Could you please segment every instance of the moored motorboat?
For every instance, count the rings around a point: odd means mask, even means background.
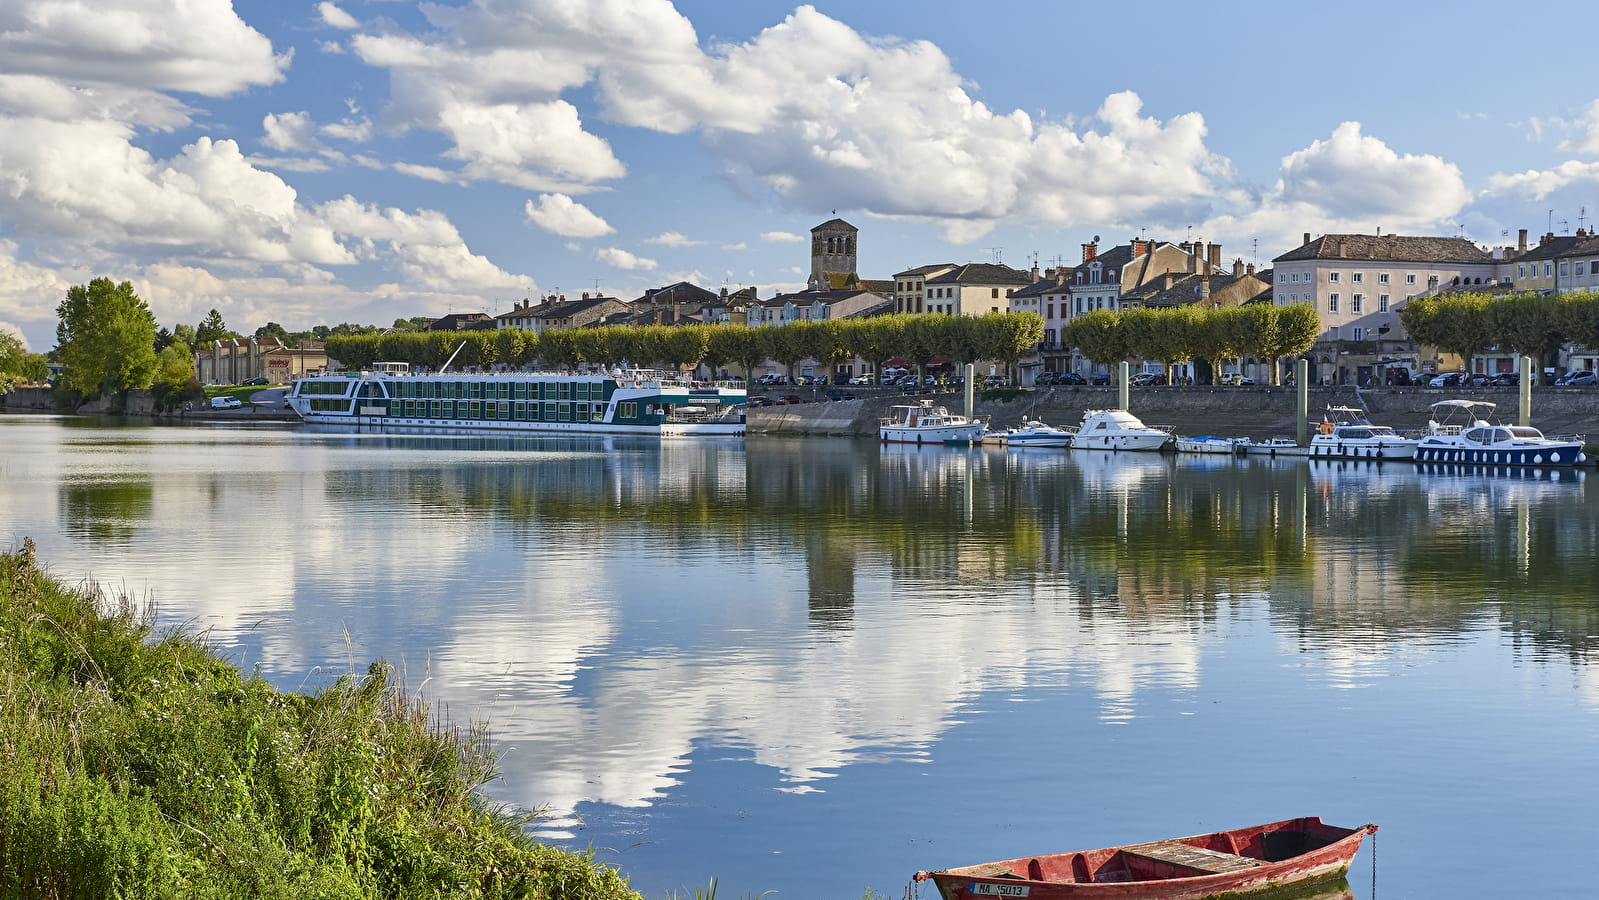
[[[1238,452],[1240,439],[1219,437],[1210,435],[1202,435],[1189,437],[1177,437],[1176,442],[1177,452],[1203,454],[1233,455]]]
[[[1417,462],[1517,466],[1569,466],[1585,461],[1583,436],[1548,438],[1539,429],[1528,426],[1502,425],[1489,422],[1486,418],[1496,406],[1493,402],[1454,399],[1432,403],[1433,416],[1429,422],[1427,432],[1416,447],[1414,458]]]
[[[1324,420],[1311,440],[1310,455],[1314,458],[1386,460],[1412,458],[1420,439],[1399,434],[1389,427],[1372,424],[1364,410],[1341,406],[1329,406]]]
[[[890,407],[890,415],[880,420],[880,440],[890,443],[978,443],[987,431],[986,420],[951,413],[944,407],[926,399],[914,403]]]
[[[1376,825],[1345,828],[1324,824],[1319,817],[1308,817],[1169,840],[1020,858],[915,874],[916,881],[933,880],[944,900],[963,900],[967,898],[1024,897],[1030,900],[1072,900],[1076,898],[1116,898],[1122,900],[1191,900],[1266,892],[1336,880],[1344,876],[1364,837],[1378,830]]]
[[[1173,440],[1170,425],[1147,425],[1128,411],[1121,409],[1085,410],[1082,424],[1077,427],[1072,442],[1073,449],[1157,451]]]
[[[1036,420],[1028,420],[1016,428],[989,432],[984,437],[985,442],[992,440],[996,443],[1015,448],[1032,447],[1065,448],[1071,445],[1073,433],[1069,430],[1050,425]]]
[[[1295,439],[1283,437],[1276,437],[1262,440],[1247,439],[1239,443],[1240,450],[1247,455],[1284,456],[1308,456],[1310,452],[1309,448],[1300,446]]]

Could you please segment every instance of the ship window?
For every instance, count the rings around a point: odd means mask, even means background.
[[[575,416],[575,420],[580,422],[589,420],[589,404],[585,402],[576,404]]]
[[[561,400],[572,400],[572,385],[568,382],[562,382],[558,384],[558,398]],[[570,416],[562,416],[563,420],[567,420]]]
[[[568,402],[561,402],[559,406],[558,421],[568,422],[572,420],[572,404]],[[569,385],[563,384],[562,394],[568,393]]]
[[[1511,439],[1511,434],[1505,429],[1500,428],[1493,431],[1491,440],[1496,441],[1505,441]]]
[[[477,401],[470,401],[468,404],[468,413],[467,418],[476,419],[481,418],[481,403]]]
[[[1491,438],[1491,429],[1476,428],[1467,432],[1464,436],[1467,440],[1480,443],[1487,443]]]
[[[638,403],[633,401],[618,403],[618,418],[635,419],[638,417]]]
[[[430,415],[435,418],[439,418],[443,416],[443,411],[442,407],[443,401],[439,400],[432,400],[430,403]]]

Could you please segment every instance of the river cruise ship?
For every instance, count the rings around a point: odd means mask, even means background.
[[[568,374],[506,372],[474,374],[408,374],[404,364],[376,362],[370,371],[309,376],[297,380],[286,398],[290,407],[307,423],[508,433],[534,432],[634,434],[673,436],[744,435],[747,394],[743,387],[686,380],[674,374],[637,370]]]

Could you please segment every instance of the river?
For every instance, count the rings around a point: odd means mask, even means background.
[[[1599,510],[1586,472],[1514,474],[1369,464],[1028,450],[887,447],[848,438],[715,440],[373,435],[285,427],[161,426],[38,415],[0,415],[0,546],[32,536],[50,572],[156,603],[161,623],[205,631],[226,656],[286,689],[310,689],[384,658],[458,723],[487,719],[501,759],[494,800],[544,811],[538,834],[616,865],[651,899],[717,884],[720,896],[852,900],[871,891],[898,900],[915,870],[1210,831],[1303,815],[1383,827],[1349,874],[1357,898],[1587,897],[1592,808],[1599,806]]]

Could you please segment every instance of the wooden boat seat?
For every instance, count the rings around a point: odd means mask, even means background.
[[[1156,861],[1215,874],[1237,871],[1262,865],[1263,860],[1197,847],[1173,841],[1165,841],[1129,846],[1122,849],[1124,853]]]

